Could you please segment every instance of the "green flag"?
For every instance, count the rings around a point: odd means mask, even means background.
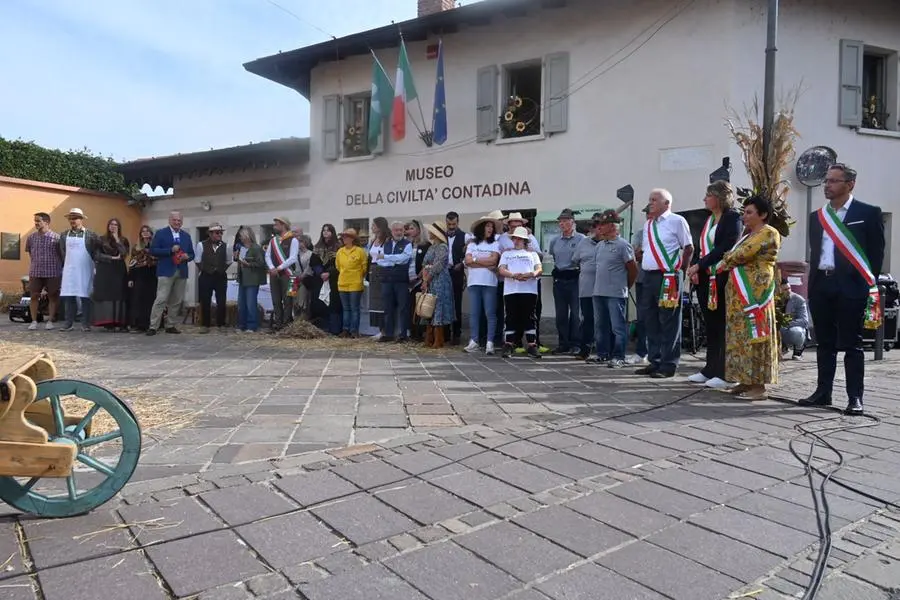
[[[382,134],[384,121],[390,117],[394,93],[390,82],[381,64],[373,53],[373,68],[369,119],[368,124],[368,143],[370,149],[375,148]]]

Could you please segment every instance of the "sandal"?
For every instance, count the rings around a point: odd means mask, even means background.
[[[751,386],[744,384],[738,384],[730,388],[723,390],[726,393],[737,396],[742,394],[749,390]]]
[[[736,395],[736,398],[741,400],[756,401],[763,401],[768,399],[768,395],[765,391],[757,392],[746,392],[746,391]]]

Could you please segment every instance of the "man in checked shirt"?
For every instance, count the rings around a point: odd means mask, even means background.
[[[34,215],[35,230],[26,240],[25,251],[30,255],[29,282],[31,323],[27,329],[35,331],[38,327],[38,319],[39,301],[42,293],[46,293],[49,301],[49,313],[44,329],[51,330],[55,328],[53,323],[56,319],[61,287],[62,265],[59,242],[60,236],[50,229],[50,216],[46,213],[41,212]]]

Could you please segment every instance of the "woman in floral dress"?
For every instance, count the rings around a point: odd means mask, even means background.
[[[443,348],[445,341],[445,332],[444,327],[453,323],[455,316],[452,282],[449,271],[447,235],[442,223],[436,222],[426,227],[431,245],[425,255],[421,272],[422,280],[422,291],[436,296],[434,314],[427,324],[425,338],[425,346],[432,348]]]
[[[781,242],[781,235],[766,223],[772,212],[771,204],[766,198],[755,196],[745,201],[742,219],[747,230],[731,250],[724,255],[720,268],[732,271],[726,287],[726,381],[738,384],[730,391],[741,399],[762,400],[766,398],[766,384],[777,384],[779,353],[774,299],[776,262]]]

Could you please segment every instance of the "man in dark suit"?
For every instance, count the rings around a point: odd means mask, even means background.
[[[165,311],[165,332],[174,334],[181,333],[175,326],[175,319],[183,304],[188,273],[188,264],[195,259],[195,249],[189,234],[182,229],[182,216],[180,212],[174,211],[169,214],[169,226],[156,231],[151,243],[150,252],[157,260],[157,295],[151,310],[150,325],[146,335],[156,335]]]
[[[453,345],[459,345],[461,336],[462,303],[463,291],[465,287],[465,279],[464,262],[466,250],[466,234],[458,228],[459,214],[451,210],[445,217],[449,249],[449,258],[451,266],[450,272],[453,289],[454,299],[455,319],[450,328],[449,336]]]
[[[829,204],[809,216],[810,257],[809,302],[817,344],[817,360],[818,374],[816,391],[808,398],[800,401],[802,406],[827,406],[832,404],[832,390],[838,352],[843,351],[848,401],[845,415],[863,415],[864,359],[862,347],[862,333],[873,281],[875,285],[882,266],[885,242],[882,210],[878,207],[863,203],[852,196],[857,176],[856,171],[843,164],[835,164],[828,170],[823,190]]]

